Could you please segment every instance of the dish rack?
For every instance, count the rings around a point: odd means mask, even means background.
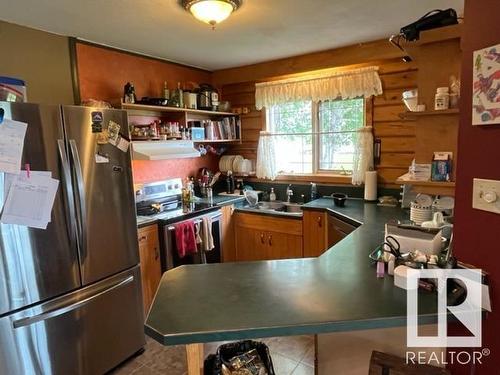
[[[432,220],[433,212],[433,210],[432,205],[428,206],[421,205],[415,202],[411,202],[410,207],[410,220],[414,222],[415,224],[420,225],[424,222]]]

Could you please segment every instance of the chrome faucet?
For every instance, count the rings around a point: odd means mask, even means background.
[[[289,184],[286,190],[287,199],[287,203],[290,203],[291,201],[291,196],[295,195],[294,194],[293,191],[291,187],[293,185]]]

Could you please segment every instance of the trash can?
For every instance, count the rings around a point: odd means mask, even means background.
[[[267,375],[276,375],[274,369],[268,346],[264,343],[250,340],[235,342],[219,346],[216,354],[212,354],[208,356],[204,363],[204,375],[222,375],[222,369],[223,363],[227,368],[231,368],[231,360],[237,357],[255,350],[267,371]]]

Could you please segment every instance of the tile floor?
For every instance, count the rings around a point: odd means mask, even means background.
[[[186,375],[187,369],[185,347],[181,346],[164,347],[148,337],[146,339],[145,353],[131,359],[109,374],[111,375]],[[313,336],[292,336],[288,337],[267,338],[257,341],[263,341],[269,346],[276,374],[279,375],[314,375],[314,340]],[[205,354],[215,353],[216,349],[221,343],[210,343],[205,345]]]

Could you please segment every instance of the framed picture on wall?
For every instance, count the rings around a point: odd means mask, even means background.
[[[475,51],[473,55],[473,88],[472,125],[479,125],[500,124],[500,44]]]

